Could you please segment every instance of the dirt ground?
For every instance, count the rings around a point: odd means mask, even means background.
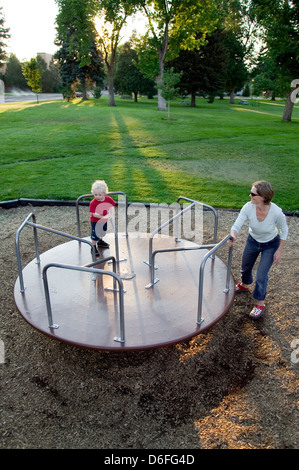
[[[14,243],[15,231],[30,212],[35,212],[38,223],[76,235],[74,208],[66,207],[25,207],[0,210],[1,303],[0,340],[4,346],[5,362],[0,363],[0,449],[242,449],[299,449],[298,417],[299,413],[299,329],[297,280],[298,275],[299,221],[298,217],[288,217],[289,238],[284,250],[282,262],[271,270],[267,301],[268,311],[262,319],[254,321],[247,316],[254,303],[249,293],[237,295],[232,308],[212,329],[182,344],[151,350],[122,353],[81,349],[51,339],[32,328],[23,319],[15,307],[13,289],[18,276]],[[237,212],[219,210],[218,240],[227,236]],[[22,258],[24,266],[34,258],[34,246],[31,228],[23,231]],[[247,231],[244,227],[233,252],[233,275],[239,280],[240,261]],[[58,243],[52,235],[43,232],[39,237],[41,251],[45,251]]]

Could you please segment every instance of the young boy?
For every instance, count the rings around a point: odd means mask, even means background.
[[[113,214],[109,214],[109,210],[115,206],[115,201],[111,197],[107,196],[108,188],[106,183],[102,180],[96,180],[92,185],[91,191],[94,197],[90,204],[89,208],[91,225],[91,237],[92,243],[95,247],[95,251],[97,256],[100,254],[96,246],[103,248],[109,248],[109,244],[105,242],[102,238],[106,235],[107,229],[107,220]]]

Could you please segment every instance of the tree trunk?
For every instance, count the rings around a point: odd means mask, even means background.
[[[110,65],[108,73],[108,84],[109,102],[109,106],[115,106],[114,89],[114,67],[110,62]]]
[[[294,80],[292,83],[292,87],[287,99],[283,114],[282,121],[291,121],[292,113],[297,94],[299,91],[299,87],[295,85],[299,85],[299,80]]]
[[[87,100],[88,99],[86,85],[85,81],[83,82],[81,82],[82,90],[82,96],[83,94],[82,98],[83,100]]]
[[[156,84],[163,83],[164,65],[164,60],[162,59],[162,55],[159,50],[159,74],[156,78]],[[162,89],[158,87],[158,110],[163,111],[164,111],[167,109],[166,102],[162,95]]]
[[[165,24],[164,35],[161,47],[158,51],[159,63],[159,74],[156,79],[156,82],[159,83],[163,82],[164,66],[165,58],[168,46],[168,22]],[[158,88],[158,110],[165,111],[166,111],[167,107],[166,102],[162,95],[162,90]]]
[[[190,106],[192,107],[196,107],[196,93],[191,93],[191,99]]]
[[[230,94],[230,104],[234,104],[235,100],[234,102],[235,92],[233,89]]]
[[[162,90],[160,89],[158,89],[158,110],[162,111],[166,111],[167,107],[166,105],[166,101],[163,97],[162,94]]]

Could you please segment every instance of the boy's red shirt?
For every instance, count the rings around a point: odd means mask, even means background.
[[[93,222],[97,222],[101,219],[93,216],[94,213],[99,213],[99,214],[104,216],[108,213],[110,208],[116,204],[114,200],[110,197],[105,195],[105,199],[103,201],[99,201],[95,199],[93,199],[90,203],[89,207],[90,217],[90,221]]]

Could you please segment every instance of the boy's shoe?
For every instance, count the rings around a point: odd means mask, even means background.
[[[248,292],[249,290],[249,288],[247,288],[243,287],[239,282],[236,286],[236,290],[237,294],[239,292]]]
[[[97,244],[98,244],[98,247],[105,248],[109,248],[110,245],[103,240],[99,240]]]
[[[95,247],[95,256],[100,256],[100,252],[98,250],[96,246]],[[91,249],[91,255],[93,253],[93,249]]]
[[[261,317],[265,310],[266,306],[256,305],[255,305],[253,309],[251,311],[249,315],[251,319],[257,319]]]

